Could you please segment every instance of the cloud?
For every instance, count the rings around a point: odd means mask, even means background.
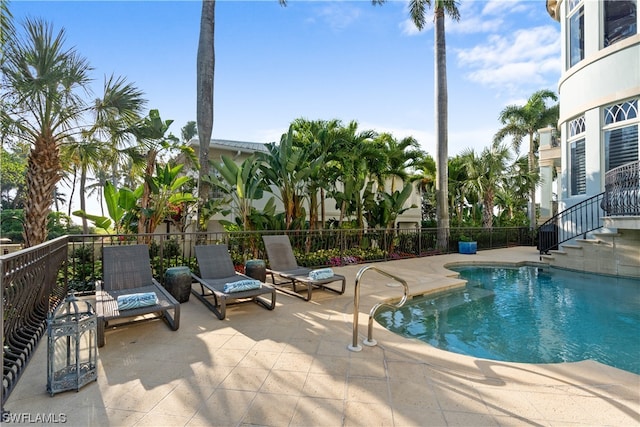
[[[337,3],[325,4],[321,7],[317,9],[317,16],[322,21],[330,28],[335,31],[341,31],[348,27],[360,17],[362,12],[360,8],[354,7],[348,3],[341,2]]]
[[[402,21],[399,25],[402,34],[408,36],[415,36],[425,32],[429,30],[434,24],[430,21],[426,22],[424,27],[422,31],[417,28],[411,18],[407,18]]]
[[[553,79],[557,78],[556,74],[560,69],[560,35],[558,29],[552,26],[540,26],[517,31],[513,34],[493,35],[489,36],[486,42],[467,49],[456,49],[456,55],[459,66],[467,69],[466,78],[472,81],[494,88],[507,88],[511,90],[524,85],[545,85],[549,80],[549,74],[554,74]]]
[[[482,15],[504,15],[510,13],[520,13],[525,12],[530,10],[532,2],[528,0],[488,0],[484,5],[481,12]]]

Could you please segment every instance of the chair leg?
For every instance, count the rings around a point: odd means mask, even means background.
[[[99,317],[97,320],[97,343],[98,347],[103,347],[105,344],[105,332],[106,322],[104,318],[105,317]]]
[[[214,313],[219,320],[223,320],[226,315],[226,302],[224,298],[220,297],[220,309],[217,308],[218,300],[217,296],[213,293],[209,295],[205,295],[204,292],[200,293],[196,291],[192,290],[192,294],[197,298],[209,309]],[[213,296],[215,304],[213,304],[205,298],[208,296]]]
[[[261,305],[267,309],[269,310],[273,310],[275,308],[276,304],[276,289],[274,288],[271,292],[271,303],[265,298],[259,297],[255,297],[254,300],[257,304]]]

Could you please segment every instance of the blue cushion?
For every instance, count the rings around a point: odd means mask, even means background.
[[[117,298],[118,309],[123,310],[152,306],[158,304],[158,300],[157,296],[155,292],[148,292],[144,293],[137,293],[133,294],[119,295]]]
[[[313,280],[318,280],[330,278],[334,276],[334,271],[330,268],[321,268],[323,269],[318,269],[310,271],[308,277]]]
[[[257,280],[245,279],[234,282],[230,282],[225,284],[223,290],[225,293],[229,293],[240,292],[255,289],[261,288],[261,282]]]

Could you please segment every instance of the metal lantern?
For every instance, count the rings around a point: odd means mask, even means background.
[[[48,345],[48,373],[47,390],[52,397],[55,393],[71,390],[78,390],[89,382],[97,380],[97,318],[93,307],[88,301],[80,301],[74,294],[69,294],[63,303],[54,311],[49,313],[47,321]]]

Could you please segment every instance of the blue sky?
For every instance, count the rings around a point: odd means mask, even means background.
[[[289,1],[287,7],[281,7],[276,0],[248,1],[216,1],[214,138],[261,142],[277,141],[295,118],[356,120],[361,130],[389,131],[398,138],[413,135],[425,151],[435,157],[434,123],[433,30],[429,13],[428,26],[420,33],[408,19],[407,1],[390,1],[381,6],[372,6],[370,1]],[[449,100],[449,155],[455,155],[467,147],[479,150],[487,146],[500,126],[498,115],[508,104],[523,104],[532,93],[543,88],[556,91],[560,72],[560,26],[547,15],[544,0],[528,0],[460,1],[460,22],[446,21]],[[196,119],[196,56],[201,5],[200,1],[12,1],[8,4],[18,25],[26,16],[44,18],[67,32],[67,46],[73,46],[94,66],[94,96],[100,95],[105,75],[124,75],[146,93],[149,108],[158,108],[163,119],[174,119],[171,130],[176,136],[187,121]]]

